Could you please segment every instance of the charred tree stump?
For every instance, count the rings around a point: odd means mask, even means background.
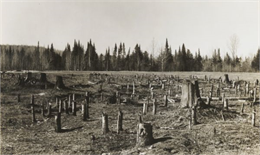
[[[157,106],[156,99],[154,99],[153,102],[153,115],[156,115],[157,110]]]
[[[229,84],[230,83],[228,74],[224,74],[224,82],[225,84]]]
[[[109,132],[108,123],[108,115],[104,113],[102,113],[102,133],[105,134]]]
[[[32,118],[32,122],[35,123],[36,121],[35,115],[34,102],[34,95],[31,95],[31,108]]]
[[[123,113],[119,110],[118,114],[117,127],[117,133],[120,133],[120,131],[123,131],[122,125],[123,123]]]
[[[152,125],[149,123],[138,123],[137,128],[137,143],[136,145],[141,147],[144,146],[150,145],[152,144],[154,140],[153,136]]]
[[[55,117],[55,131],[57,132],[61,132],[61,113],[58,113]]]
[[[65,88],[65,86],[63,82],[62,76],[56,76],[56,81],[55,88],[57,89],[61,89]]]

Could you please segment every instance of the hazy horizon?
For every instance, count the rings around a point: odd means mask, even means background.
[[[96,2],[86,1],[47,1],[1,0],[1,44],[30,45],[37,45],[38,40],[42,46],[46,47],[52,43],[55,49],[63,50],[68,42],[73,47],[74,39],[79,40],[83,44],[85,48],[90,39],[94,42],[98,53],[104,53],[109,46],[111,51],[113,50],[115,43],[125,42],[126,52],[130,47],[133,50],[136,44],[140,44],[142,50],[152,53],[153,39],[155,44],[155,55],[165,45],[166,37],[173,52],[183,44],[194,53],[200,49],[201,54],[211,56],[214,49],[220,48],[222,57],[227,52],[229,52],[228,45],[229,40],[232,35],[236,35],[239,39],[239,43],[237,55],[243,57],[251,57],[256,54],[260,44],[259,41],[259,0],[247,1],[230,1],[226,2],[208,1],[166,1],[162,2],[149,0],[143,1],[109,1],[104,2],[100,1]]]

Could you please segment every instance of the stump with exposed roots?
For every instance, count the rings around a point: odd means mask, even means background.
[[[138,123],[137,128],[137,141],[136,146],[144,146],[151,145],[154,141],[152,127],[153,126],[149,123]]]

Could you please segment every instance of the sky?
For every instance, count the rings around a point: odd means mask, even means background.
[[[123,0],[125,1],[111,0],[106,1],[98,0],[78,0],[74,1],[68,0],[63,1],[59,0],[0,0],[0,15],[1,20],[0,29],[1,29],[0,40],[0,44],[31,45],[37,45],[38,40],[41,46],[46,47],[52,43],[55,49],[64,50],[68,42],[72,46],[75,39],[80,41],[85,48],[90,39],[95,43],[97,53],[104,53],[109,46],[112,51],[116,43],[124,42],[127,50],[133,51],[136,44],[140,44],[143,51],[147,51],[152,54],[157,55],[164,46],[167,38],[173,52],[181,47],[183,43],[193,54],[200,49],[201,54],[211,56],[214,50],[219,48],[222,56],[229,52],[231,55],[229,47],[231,36],[235,36],[239,41],[237,52],[238,56],[245,57],[252,57],[260,46],[259,36],[260,20],[260,0],[243,1],[239,0],[219,1],[207,0],[194,0],[184,1],[166,0],[162,1],[156,0]]]

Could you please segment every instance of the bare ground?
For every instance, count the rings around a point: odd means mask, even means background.
[[[137,92],[141,97],[132,104],[106,104],[107,100],[101,101],[98,91],[99,84],[95,85],[88,83],[89,79],[88,73],[84,74],[58,73],[47,73],[47,78],[50,82],[55,83],[55,75],[62,75],[64,83],[69,89],[63,90],[47,89],[43,89],[31,87],[22,87],[15,85],[17,78],[10,75],[6,75],[1,80],[1,154],[100,154],[104,153],[119,154],[260,154],[259,129],[259,103],[255,103],[256,115],[256,127],[251,126],[251,120],[252,108],[248,101],[244,102],[245,106],[244,114],[240,114],[241,102],[237,101],[229,101],[229,111],[224,111],[225,122],[223,119],[220,111],[221,101],[211,101],[212,108],[198,109],[198,124],[189,129],[189,110],[180,108],[180,101],[176,99],[176,103],[169,103],[168,107],[163,107],[163,95],[165,92],[158,88],[155,91],[159,103],[158,112],[154,117],[152,114],[152,107],[150,104],[148,114],[143,116],[144,122],[150,122],[153,126],[153,135],[155,139],[153,144],[144,148],[135,147],[136,141],[136,129],[138,121],[137,116],[141,115],[143,107],[140,103],[144,101],[149,93],[148,89],[137,83]],[[69,93],[75,93],[78,104],[77,116],[62,114],[62,133],[56,133],[54,130],[54,116],[57,112],[57,108],[55,108],[55,96],[67,96]],[[86,91],[91,92],[90,113],[90,119],[84,122],[81,115],[80,103],[84,100],[84,95]],[[121,92],[123,98],[127,96],[124,89],[120,89],[120,84],[126,84],[124,80],[118,81],[111,84],[103,84],[103,92],[106,98],[110,96],[117,90]],[[42,102],[51,102],[54,106],[53,116],[49,118],[42,116],[40,106]],[[101,115],[103,111],[109,115],[109,133],[105,135],[102,134],[101,127]],[[35,95],[36,107],[35,105],[37,123],[32,123],[31,119],[30,102],[31,93]],[[123,113],[123,128],[125,130],[118,134],[116,132],[117,114],[119,108]],[[202,82],[199,85],[208,91],[210,84]],[[244,77],[248,80],[254,81],[254,77],[249,78],[246,74],[240,75],[240,80]],[[180,91],[175,91],[172,98],[182,95]],[[227,96],[234,96],[234,91],[226,91]],[[17,104],[17,94],[21,94],[21,102]],[[181,78],[188,77],[186,73],[180,75]],[[92,136],[96,137],[94,141],[90,140]],[[39,79],[39,74],[32,75]],[[132,73],[125,73],[127,78]],[[197,75],[202,78],[202,74]],[[235,78],[236,75],[229,76]]]

